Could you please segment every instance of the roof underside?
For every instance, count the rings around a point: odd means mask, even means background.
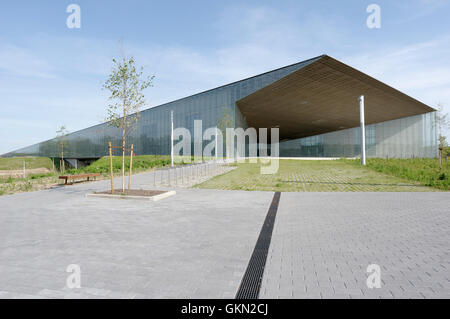
[[[311,136],[358,126],[360,120],[358,96],[365,95],[365,121],[367,125],[430,112],[434,109],[367,75],[328,56],[323,56],[322,58],[255,92],[238,101],[237,105],[245,117],[249,127],[262,128],[280,127],[280,140],[285,140]]]

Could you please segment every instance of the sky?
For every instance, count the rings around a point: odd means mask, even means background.
[[[372,76],[435,108],[439,103],[443,104],[446,112],[450,112],[450,0],[399,0],[375,1],[350,0],[232,1],[181,1],[43,0],[36,1],[2,0],[0,7],[0,154],[55,137],[58,127],[65,125],[71,132],[104,122],[109,95],[101,88],[111,69],[113,58],[121,56],[121,46],[126,56],[134,56],[138,64],[144,66],[148,75],[155,75],[154,85],[145,92],[148,108],[323,54],[327,54]],[[70,4],[79,4],[81,11],[81,28],[67,28],[66,21],[69,14],[65,11]],[[366,21],[369,15],[366,10],[370,4],[377,4],[381,9],[381,28],[368,28]]]

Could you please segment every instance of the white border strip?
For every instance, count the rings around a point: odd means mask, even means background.
[[[167,191],[167,192],[160,194],[152,196],[143,196],[123,195],[101,194],[89,193],[85,195],[86,197],[107,198],[117,199],[128,200],[136,200],[153,201],[155,202],[168,197],[172,196],[176,194],[176,191]]]

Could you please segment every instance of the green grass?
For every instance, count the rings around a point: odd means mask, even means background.
[[[280,165],[278,172],[272,175],[262,175],[260,171],[261,164],[243,163],[234,164],[238,167],[229,173],[216,177],[196,186],[200,188],[257,191],[310,192],[361,191],[387,191],[391,192],[404,191],[433,191],[433,188],[423,186],[417,182],[398,177],[380,173],[368,168],[357,167],[352,163],[341,160],[332,161],[279,160]]]
[[[146,155],[140,156],[133,156],[133,172],[138,172],[148,170],[157,167],[162,167],[166,166],[170,164],[170,156]],[[103,157],[88,166],[77,169],[67,169],[65,174],[98,173],[105,174],[109,174],[110,170],[110,161],[109,157]],[[122,164],[122,157],[116,156],[113,159],[113,170],[115,174],[121,172]],[[129,156],[125,156],[125,170],[128,171],[129,169],[130,160]]]
[[[14,157],[10,158],[0,158],[0,170],[18,170],[23,168],[23,161],[25,161],[26,167],[27,169],[42,168],[46,168],[50,170],[52,169],[52,163],[50,158],[44,157]]]
[[[99,173],[105,176],[109,176],[110,164],[109,157],[103,157],[88,166],[77,169],[66,169],[65,173],[57,172],[53,172],[27,175],[27,178],[20,178],[8,177],[0,178],[0,195],[9,194],[18,192],[42,189],[46,187],[45,185],[55,184],[59,182],[58,175],[71,175],[87,173]],[[170,156],[144,155],[133,157],[133,173],[136,173],[159,167],[170,166]],[[45,167],[51,169],[52,164],[50,158],[26,158],[27,162],[27,168],[36,168]],[[22,165],[23,158],[1,158],[3,165],[9,169],[20,169],[23,167],[15,168],[18,164]],[[116,176],[121,173],[122,158],[118,156],[113,158],[113,169]],[[126,171],[128,175],[129,163],[129,157],[125,157]],[[28,167],[28,163],[33,163],[32,167]],[[31,159],[34,161],[29,161]]]
[[[387,159],[371,158],[366,160],[366,167],[377,172],[383,173],[413,181],[418,182],[423,185],[432,187],[443,190],[450,190],[450,162],[443,161],[442,168],[440,168],[438,159]],[[341,160],[356,167],[360,167],[360,160]]]

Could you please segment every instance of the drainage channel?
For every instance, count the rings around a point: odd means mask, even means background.
[[[245,273],[243,277],[235,298],[238,299],[258,299],[268,252],[270,245],[274,225],[280,199],[281,192],[276,192],[274,196],[263,225]]]

